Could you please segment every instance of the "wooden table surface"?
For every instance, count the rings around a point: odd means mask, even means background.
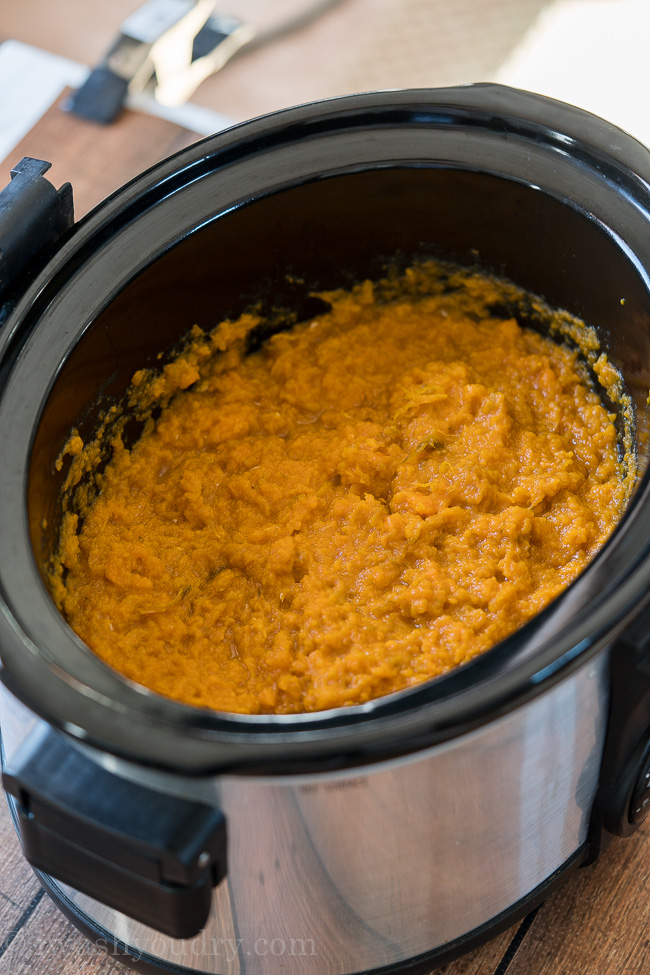
[[[650,972],[650,828],[642,829],[629,840],[615,840],[595,865],[578,871],[534,913],[478,950],[444,968],[445,975],[530,975],[630,975]],[[8,180],[9,166],[26,154],[55,161],[52,182],[73,181],[78,217],[115,188],[162,157],[194,141],[197,136],[166,121],[128,112],[113,126],[104,129],[72,118],[54,106],[0,167],[0,184]],[[0,975],[104,975],[126,971],[122,965],[87,942],[61,914],[44,893],[22,857],[5,803],[0,799]]]

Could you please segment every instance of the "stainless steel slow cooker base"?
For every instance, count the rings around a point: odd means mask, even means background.
[[[206,975],[269,975],[278,971],[338,975],[398,969],[420,960],[428,965],[493,934],[531,906],[566,869],[584,859],[604,740],[608,655],[605,651],[545,694],[474,731],[437,746],[395,759],[333,772],[269,776],[224,774],[195,780],[171,777],[96,754],[97,763],[108,763],[118,775],[139,778],[161,793],[174,789],[193,799],[208,800],[224,812],[228,826],[228,876],[214,889],[209,917],[202,931],[190,939],[171,938],[58,882],[46,881],[49,891],[85,926],[126,946],[131,956]],[[20,755],[47,729],[37,720],[25,737],[20,728],[34,718],[5,690],[0,697],[8,764],[20,766]]]
[[[528,917],[528,924],[536,908],[580,866],[588,854],[588,844],[584,844],[568,861],[537,888],[516,904],[484,925],[446,945],[407,961],[349,975],[422,975],[447,964],[484,944],[517,922]],[[198,972],[218,972],[218,967],[206,968],[206,955],[201,956],[199,969],[175,964],[149,954],[123,942],[116,932],[119,928],[103,928],[77,905],[73,892],[35,870],[37,878],[58,908],[105,956],[145,975],[159,975],[164,972],[173,975],[194,975]],[[238,960],[240,975],[255,973],[250,954],[242,958],[241,947],[234,938],[231,942],[213,945],[212,955],[216,964],[220,958]],[[304,963],[310,952],[310,945],[283,943],[275,946],[275,955],[270,944],[259,945],[258,950],[265,955],[271,954],[282,963],[285,955],[299,960],[303,971],[310,970]],[[284,962],[281,971],[292,971]],[[523,936],[518,930],[514,938]]]

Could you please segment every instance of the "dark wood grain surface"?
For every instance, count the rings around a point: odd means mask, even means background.
[[[129,111],[124,112],[117,123],[107,127],[89,122],[62,110],[61,106],[68,100],[70,92],[66,90],[39,122],[0,165],[0,187],[9,181],[11,167],[25,155],[47,160],[53,164],[46,177],[57,187],[69,180],[73,186],[76,219],[130,179],[167,156],[187,146],[200,137],[161,118]]]
[[[650,831],[642,828],[632,839],[614,841],[596,865],[578,871],[531,916],[472,953],[444,968],[445,975],[566,975],[638,975],[650,973]],[[115,126],[105,129],[71,118],[55,105],[0,167],[0,181],[7,182],[10,165],[26,154],[54,161],[52,179],[57,185],[71,179],[75,190],[78,217],[105,195],[159,159],[193,141],[196,135],[159,119],[126,113]],[[0,798],[0,975],[104,975],[126,971],[121,964],[85,941],[44,894],[21,855],[6,805]]]

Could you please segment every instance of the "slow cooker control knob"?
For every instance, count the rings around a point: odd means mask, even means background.
[[[622,770],[613,782],[606,788],[601,787],[598,803],[603,823],[608,832],[624,837],[631,835],[650,814],[650,728],[637,745]]]
[[[631,797],[628,816],[630,823],[637,825],[641,824],[647,817],[650,812],[650,758],[648,758],[643,769],[638,778]]]

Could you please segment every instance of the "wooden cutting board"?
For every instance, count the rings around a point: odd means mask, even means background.
[[[68,180],[73,186],[76,220],[81,217],[104,198],[129,180],[167,156],[195,142],[201,136],[164,119],[133,111],[124,111],[116,123],[104,126],[81,119],[62,109],[71,93],[67,88],[52,106],[0,165],[0,187],[9,181],[11,167],[24,156],[48,160],[53,164],[46,177],[57,187]]]
[[[481,948],[444,968],[444,975],[544,975],[647,975],[650,971],[650,829],[648,825],[628,840],[615,840],[596,865],[578,871],[535,912]],[[27,154],[53,162],[50,178],[57,186],[68,180],[73,183],[77,219],[109,193],[157,161],[197,140],[196,134],[164,120],[127,111],[115,125],[105,128],[85,122],[61,111],[60,104],[67,96],[65,92],[0,166],[0,183],[8,182],[10,166]],[[114,975],[126,971],[109,952],[98,950],[76,931],[44,894],[21,855],[5,802],[0,798],[0,975]]]

